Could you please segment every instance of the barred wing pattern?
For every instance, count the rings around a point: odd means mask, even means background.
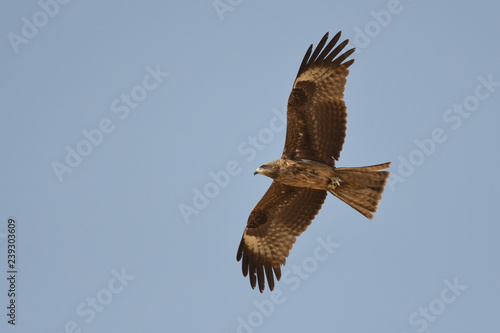
[[[291,92],[288,103],[287,120],[287,131],[285,145],[282,157],[292,159],[308,159],[334,166],[334,160],[338,160],[345,139],[347,116],[346,107],[343,100],[346,78],[349,72],[348,68],[355,60],[343,61],[353,53],[354,49],[349,50],[337,57],[347,44],[348,39],[335,46],[340,37],[340,32],[323,48],[328,38],[328,33],[324,36],[312,54],[312,45],[308,50],[302,62]]]
[[[250,216],[237,252],[237,261],[242,260],[242,269],[244,277],[250,274],[250,282],[253,289],[256,285],[257,279],[260,292],[265,289],[264,270],[271,291],[274,287],[273,270],[278,281],[281,276],[280,266],[285,264],[288,254],[299,235],[306,230],[320,209],[327,195],[326,191],[288,186],[274,181],[264,196],[254,208]]]

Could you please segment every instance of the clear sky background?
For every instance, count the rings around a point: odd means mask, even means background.
[[[0,331],[5,332],[434,332],[497,332],[500,308],[499,225],[500,62],[499,1],[283,1],[261,2],[240,0],[202,1],[72,1],[63,4],[50,0],[14,2],[4,5],[0,15],[1,154],[0,173]],[[340,30],[357,50],[344,95],[348,110],[347,136],[338,166],[361,166],[392,161],[392,176],[373,222],[330,195],[308,230],[296,242],[274,292],[252,290],[234,257],[250,212],[272,181],[252,174],[259,165],[281,157],[285,134],[282,118],[291,87],[305,51],[328,31],[333,34]],[[7,238],[9,217],[16,222],[16,326],[8,324]]]

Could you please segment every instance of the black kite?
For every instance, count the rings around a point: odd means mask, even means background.
[[[288,101],[286,138],[283,153],[280,159],[260,166],[253,174],[262,174],[274,179],[270,187],[251,213],[237,252],[237,261],[242,260],[242,270],[244,276],[250,275],[250,283],[253,289],[258,281],[260,292],[264,289],[266,275],[270,291],[274,288],[273,270],[278,281],[281,276],[281,268],[298,236],[305,231],[319,211],[327,195],[327,191],[354,208],[369,219],[373,218],[372,212],[376,212],[389,172],[380,170],[388,168],[390,163],[354,168],[335,168],[335,161],[339,158],[345,138],[347,113],[343,98],[348,68],[355,60],[344,61],[354,52],[354,48],[340,54],[349,41],[346,40],[336,46],[341,34],[339,31],[327,45],[328,33],[323,37],[314,51],[312,44],[308,49],[301,64]]]

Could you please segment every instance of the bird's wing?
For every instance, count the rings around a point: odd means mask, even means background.
[[[327,195],[326,191],[288,186],[274,181],[268,190],[250,214],[237,254],[237,261],[242,260],[242,269],[244,277],[250,274],[250,282],[253,289],[256,285],[257,280],[261,293],[264,289],[265,281],[264,275],[266,276],[270,290],[274,288],[273,270],[278,281],[281,276],[280,266],[285,264],[288,254],[299,235],[306,230],[320,209]]]
[[[308,49],[301,64],[288,101],[287,120],[287,131],[285,145],[282,157],[293,159],[308,159],[334,166],[334,160],[339,158],[345,138],[347,113],[345,104],[343,100],[346,78],[349,72],[348,68],[355,60],[343,61],[355,51],[352,49],[340,54],[347,44],[348,40],[336,45],[342,33],[338,32],[329,43],[325,46],[328,39],[328,32],[322,39],[313,53],[311,45]]]

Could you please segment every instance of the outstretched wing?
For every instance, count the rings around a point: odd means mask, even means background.
[[[285,145],[282,157],[292,159],[308,159],[334,166],[334,159],[338,160],[344,142],[347,116],[345,104],[343,100],[346,78],[349,72],[348,68],[355,60],[343,61],[355,51],[352,49],[340,54],[347,44],[348,40],[336,45],[342,33],[338,32],[329,43],[325,46],[328,39],[328,33],[323,37],[314,51],[312,53],[312,44],[308,49],[301,64],[288,101],[287,120],[287,131]]]
[[[264,196],[254,208],[249,217],[237,254],[237,261],[242,260],[242,269],[244,277],[250,274],[250,282],[253,289],[258,281],[260,293],[264,290],[265,281],[264,274],[266,275],[270,291],[274,288],[273,270],[278,281],[281,276],[280,266],[285,264],[288,254],[299,235],[309,226],[321,207],[327,195],[326,191],[304,188],[293,187],[274,181]]]

